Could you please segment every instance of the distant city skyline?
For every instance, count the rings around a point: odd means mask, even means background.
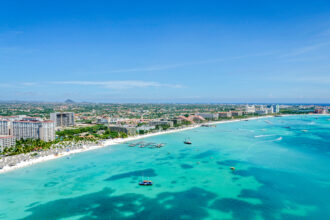
[[[129,1],[125,2],[105,1],[92,2],[58,1],[54,3],[42,1],[31,1],[25,2],[13,0],[0,2],[0,101],[10,100],[59,102],[69,99],[79,102],[133,102],[218,103],[330,103],[330,1],[275,1],[271,2],[257,1],[138,1]]]

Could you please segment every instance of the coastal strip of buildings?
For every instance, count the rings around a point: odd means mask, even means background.
[[[98,132],[106,132],[107,129],[112,132],[124,133],[130,136],[138,134],[143,134],[160,130],[173,129],[176,127],[197,123],[202,123],[208,121],[215,121],[233,118],[260,115],[277,114],[280,112],[280,104],[259,105],[255,105],[240,105],[230,106],[224,105],[223,107],[214,109],[210,107],[190,109],[191,108],[175,110],[161,110],[169,113],[159,116],[162,118],[152,117],[143,117],[150,110],[133,109],[119,110],[115,114],[109,110],[105,111],[100,114],[95,110],[86,113],[60,112],[55,112],[50,114],[50,120],[45,120],[38,117],[28,117],[24,115],[8,116],[0,116],[0,150],[3,150],[4,148],[14,146],[17,140],[24,139],[39,139],[47,142],[55,140],[55,131],[67,129],[69,127],[83,127],[92,126],[92,124],[100,124],[104,125],[105,129]],[[300,106],[295,108],[299,110],[304,107],[309,113],[328,114],[328,107],[320,106]],[[284,110],[290,106],[281,105]],[[63,111],[61,109],[56,111]],[[77,118],[77,125],[75,120]]]
[[[28,117],[24,115],[10,116],[6,116],[0,117],[0,150],[3,151],[7,147],[11,147],[16,144],[16,140],[27,139],[39,139],[47,142],[55,140],[55,131],[56,127],[66,127],[75,125],[74,114],[73,112],[56,112],[50,114],[51,120],[43,120],[37,117]]]
[[[7,147],[15,146],[16,140],[25,139],[39,139],[45,141],[51,141],[55,140],[55,123],[50,120],[43,120],[37,117],[27,117],[23,115],[15,116],[4,117],[0,118],[0,134],[1,138],[0,145],[2,150]]]
[[[13,146],[16,144],[16,140],[27,139],[39,139],[47,142],[55,140],[55,135],[56,127],[67,127],[75,125],[74,112],[56,112],[50,114],[50,120],[44,120],[38,117],[28,117],[24,115],[10,116],[4,116],[0,117],[0,149],[2,152],[4,148]]]

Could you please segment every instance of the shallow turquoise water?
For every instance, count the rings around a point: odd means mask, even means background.
[[[35,165],[0,175],[0,219],[166,219],[318,219],[330,219],[330,116],[290,116],[276,118],[252,120],[218,125],[216,128],[199,128],[182,132],[146,138],[146,142],[166,143],[165,147],[159,149],[139,148],[131,148],[126,145],[119,145],[74,155],[69,159],[63,158]],[[153,187],[142,187],[137,185],[142,176],[149,176],[154,183]],[[189,136],[193,142],[192,146],[183,145],[182,141]],[[230,166],[236,166],[235,172],[230,170]]]

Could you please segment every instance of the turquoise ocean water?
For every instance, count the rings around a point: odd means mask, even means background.
[[[166,143],[165,147],[157,149],[130,147],[124,144],[72,155],[71,159],[63,158],[31,166],[0,175],[0,219],[24,219],[28,220],[65,219],[187,219],[263,219],[267,220],[284,219],[330,220],[330,116],[290,116],[220,124],[215,128],[201,128],[170,134],[151,137],[142,140],[148,142]],[[137,185],[142,176],[149,177],[155,183],[150,188]],[[193,144],[189,146],[182,143],[189,136]],[[233,165],[237,170],[229,170]]]

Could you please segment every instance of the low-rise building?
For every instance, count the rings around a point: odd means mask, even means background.
[[[227,118],[232,117],[232,113],[230,112],[219,112],[218,114],[220,118]]]
[[[159,121],[150,121],[149,124],[151,126],[158,126],[156,125],[160,126],[164,125],[168,126],[173,127],[174,124],[173,121],[161,120]]]
[[[136,135],[136,133],[137,131],[135,127],[127,126],[109,126],[109,130],[113,132],[116,132],[121,133],[119,132],[126,133],[128,135]]]
[[[197,115],[201,116],[205,119],[210,120],[217,120],[219,116],[217,115],[219,114],[211,113],[198,113]]]
[[[15,146],[16,142],[16,140],[14,136],[10,135],[0,135],[0,151],[3,152],[5,148],[6,148],[10,147]]]
[[[329,111],[325,108],[318,108],[314,110],[314,113],[317,114],[327,114],[328,112]]]
[[[255,113],[256,111],[255,107],[253,104],[252,106],[246,105],[245,108],[245,112],[248,113]]]
[[[99,124],[107,125],[110,124],[110,118],[98,118],[96,123]]]
[[[175,118],[170,120],[172,121],[174,125],[182,124],[182,120],[184,119],[181,118]]]
[[[235,117],[242,116],[243,114],[243,112],[241,111],[231,111],[231,115]]]
[[[206,121],[202,116],[198,115],[191,115],[188,117],[188,121],[189,120],[193,122],[200,123]]]
[[[256,110],[255,114],[256,113],[259,115],[267,115],[268,114],[268,110],[267,109],[264,109],[260,110]]]
[[[156,128],[157,127],[153,126],[141,125],[143,126],[136,127],[136,131],[139,133],[141,131],[147,132]]]

